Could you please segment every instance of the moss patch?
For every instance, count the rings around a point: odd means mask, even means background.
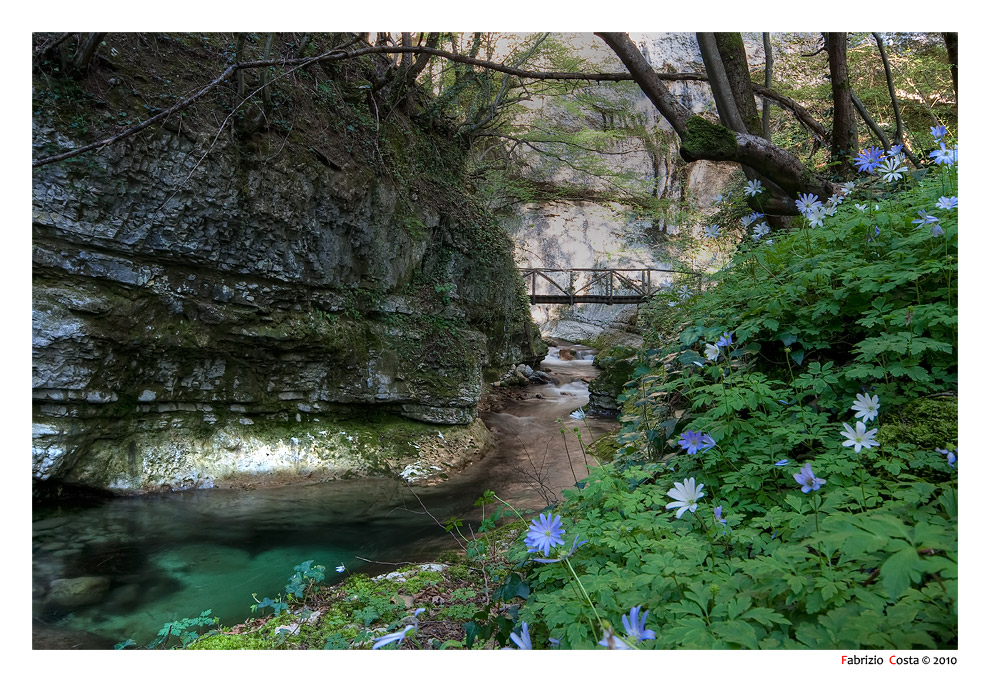
[[[738,146],[735,133],[723,126],[711,122],[699,116],[693,116],[687,120],[686,133],[683,137],[681,153],[684,158],[690,161],[699,159],[722,160],[727,160],[734,157]]]
[[[958,440],[958,397],[945,398],[923,398],[915,400],[901,408],[900,412],[880,426],[877,437],[880,443],[905,443],[914,445],[923,450],[933,450],[937,448],[955,448]]]

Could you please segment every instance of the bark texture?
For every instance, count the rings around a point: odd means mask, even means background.
[[[832,161],[837,164],[837,169],[841,175],[849,175],[853,173],[852,160],[858,145],[846,57],[847,33],[826,33],[826,46],[828,57],[833,99],[833,120],[831,154]]]

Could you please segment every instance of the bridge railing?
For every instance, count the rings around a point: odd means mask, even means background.
[[[619,304],[640,303],[659,291],[664,284],[669,283],[669,274],[685,274],[701,278],[699,273],[669,269],[653,268],[574,268],[566,269],[544,268],[521,268],[520,272],[527,285],[531,303],[557,303],[570,304],[586,302],[592,303]]]

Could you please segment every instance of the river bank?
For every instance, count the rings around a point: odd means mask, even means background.
[[[486,398],[482,418],[495,437],[496,446],[481,460],[433,486],[409,485],[398,479],[356,479],[257,489],[199,490],[152,496],[71,501],[36,508],[33,529],[35,648],[107,648],[128,638],[144,643],[150,641],[163,623],[195,615],[208,608],[227,625],[251,616],[252,593],[275,598],[296,566],[307,559],[328,567],[327,583],[341,577],[331,569],[342,564],[348,573],[374,574],[401,562],[429,561],[458,544],[436,523],[457,515],[474,526],[481,518],[473,503],[488,488],[521,510],[539,510],[588,470],[574,428],[578,428],[583,444],[614,427],[609,420],[575,418],[570,415],[587,402],[587,383],[596,375],[590,349],[576,347],[575,360],[560,360],[557,352],[542,364],[558,384],[495,390]]]

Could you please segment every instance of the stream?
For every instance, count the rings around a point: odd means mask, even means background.
[[[562,497],[559,492],[587,474],[586,460],[573,429],[578,428],[584,443],[616,427],[614,420],[571,416],[588,401],[587,382],[597,374],[591,349],[563,344],[576,357],[562,361],[555,347],[540,366],[557,380],[557,385],[535,385],[503,392],[500,410],[480,414],[496,438],[496,445],[482,460],[438,485],[408,487],[402,481],[390,479],[345,480],[249,490],[227,489],[199,490],[147,496],[64,501],[36,505],[32,516],[34,649],[106,649],[129,638],[141,645],[150,643],[165,622],[196,616],[208,608],[227,626],[251,617],[252,593],[261,599],[281,594],[296,565],[311,559],[327,568],[327,584],[344,578],[333,569],[342,563],[348,572],[385,573],[401,562],[432,560],[441,550],[457,546],[430,515],[441,521],[457,515],[473,526],[481,519],[473,503],[488,488],[521,511],[536,512]],[[45,598],[54,580],[85,577],[104,595],[99,603],[72,608],[48,606]]]

